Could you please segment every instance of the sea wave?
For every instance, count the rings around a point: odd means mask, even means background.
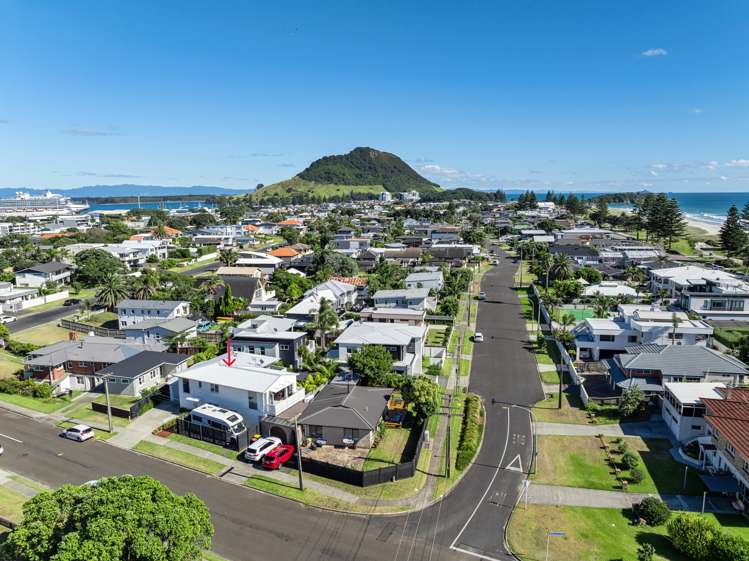
[[[693,219],[693,220],[711,224],[722,225],[726,219],[726,215],[721,215],[706,213],[683,213],[687,219]]]

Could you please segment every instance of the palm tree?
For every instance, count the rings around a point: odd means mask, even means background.
[[[610,298],[599,293],[596,293],[594,300],[595,316],[598,318],[606,318],[608,314],[611,307],[611,300]]]
[[[181,349],[185,346],[188,338],[186,332],[180,332],[182,333],[177,333],[165,339],[165,341],[171,349],[175,352],[179,353]]]
[[[224,282],[219,276],[214,275],[205,280],[201,285],[202,290],[208,295],[213,296],[217,293],[218,289],[226,285]]]
[[[671,319],[672,323],[672,327],[671,342],[673,344],[675,344],[676,340],[676,332],[681,321],[678,315],[674,312]]]
[[[332,306],[331,302],[325,298],[321,298],[320,305],[314,325],[316,329],[320,334],[320,345],[323,350],[325,347],[325,337],[327,332],[337,328],[338,324],[338,316],[336,311]]]
[[[135,298],[143,300],[147,300],[153,297],[160,285],[160,281],[158,276],[155,271],[148,269],[143,271],[137,283],[133,293]]]
[[[538,260],[539,266],[545,275],[545,279],[544,288],[548,289],[549,279],[549,275],[552,269],[553,265],[553,260],[552,256],[548,253],[544,253],[539,256]]]
[[[153,234],[156,239],[165,239],[169,237],[169,235],[167,232],[164,224],[159,224],[155,230],[154,230]]]
[[[568,255],[560,253],[554,256],[552,268],[554,278],[560,280],[569,279],[572,275],[571,262]]]
[[[121,277],[115,274],[108,274],[102,281],[97,290],[96,295],[96,299],[98,303],[104,305],[109,311],[113,311],[119,301],[124,299],[128,296],[128,292]]]
[[[233,266],[237,262],[238,258],[238,253],[234,249],[230,248],[223,248],[219,250],[219,259],[221,263],[228,267]]]

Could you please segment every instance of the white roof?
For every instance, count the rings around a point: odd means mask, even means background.
[[[358,322],[350,325],[335,341],[335,343],[365,345],[369,344],[378,345],[407,345],[414,338],[424,338],[427,328],[426,326],[413,326],[401,324],[392,324],[377,322]]]
[[[722,397],[716,390],[716,388],[722,388],[726,385],[722,383],[714,383],[676,382],[664,383],[664,385],[678,400],[682,404],[692,404],[700,402],[701,398],[722,399]]]
[[[624,330],[621,324],[616,322],[611,319],[605,318],[588,318],[584,321],[597,331],[609,330],[619,332]]]
[[[623,295],[636,296],[637,293],[635,289],[626,285],[613,282],[601,282],[603,283],[588,286],[584,290],[584,296],[592,296],[599,293],[605,296],[614,296]]]
[[[674,282],[680,284],[686,284],[690,281],[696,281],[706,279],[714,281],[730,281],[741,282],[736,276],[728,272],[714,269],[708,269],[703,267],[692,265],[687,266],[666,268],[662,269],[655,269],[651,271],[653,275],[664,278],[669,278]]]
[[[555,241],[555,237],[552,235],[534,235],[533,237],[533,241],[539,243],[552,243]]]
[[[273,392],[278,391],[294,383],[296,374],[283,370],[269,369],[257,365],[265,359],[278,360],[275,358],[241,352],[233,352],[231,357],[237,361],[229,368],[222,360],[226,358],[226,354],[198,364],[181,373],[177,374],[178,377],[243,390],[262,393],[269,391]]]

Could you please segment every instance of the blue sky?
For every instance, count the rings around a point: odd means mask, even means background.
[[[61,188],[94,184],[218,185],[241,189],[290,177],[318,157],[365,145],[397,153],[421,172],[445,186],[594,190],[749,191],[749,43],[745,36],[749,4],[743,0],[638,2],[556,1],[419,2],[295,1],[268,2],[0,1],[0,186]]]

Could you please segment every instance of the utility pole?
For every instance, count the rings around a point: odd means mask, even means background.
[[[301,456],[302,454],[300,444],[298,425],[298,415],[294,417],[294,431],[296,448],[297,462],[298,477],[299,487],[300,491],[304,491],[303,476],[302,463]]]
[[[108,421],[108,428],[110,435],[113,431],[113,425],[111,409],[110,396],[108,388],[108,384],[109,376],[105,374],[104,380],[106,400]]]
[[[558,406],[561,411],[562,405],[563,378],[564,376],[563,360],[560,352],[559,376],[559,385]],[[553,344],[557,345],[556,339],[552,338]]]
[[[524,287],[523,286],[523,245],[519,244],[520,266],[520,288]]]
[[[448,394],[448,408],[447,415],[448,419],[447,424],[446,452],[446,478],[449,479],[451,475],[451,410],[452,394]]]

